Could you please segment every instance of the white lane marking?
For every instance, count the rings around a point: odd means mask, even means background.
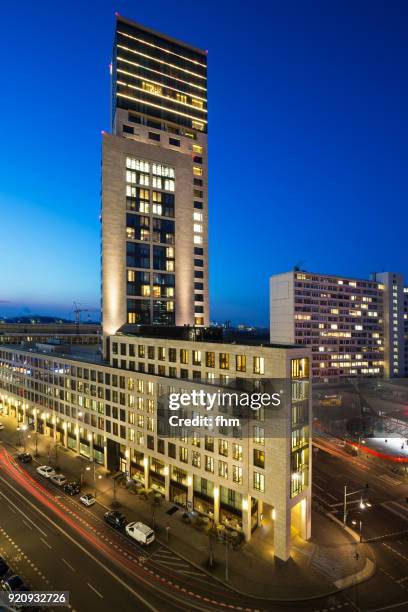
[[[47,541],[42,538],[39,539],[50,549],[52,549],[52,547]]]
[[[21,521],[31,530],[32,530],[32,526],[24,519]]]
[[[88,582],[87,585],[101,598],[103,598],[103,596],[93,585]]]
[[[69,568],[74,572],[75,572],[75,568],[63,558],[61,558],[61,561]]]
[[[68,533],[52,519],[45,514],[42,510],[29,500],[4,478],[0,476],[0,481],[1,481],[12,490],[34,510],[38,513],[69,540],[88,556],[100,567],[105,571],[144,604],[147,608],[153,612],[159,612],[158,610],[136,591],[124,580],[121,579],[116,573],[111,570],[88,550],[78,541]],[[146,584],[146,580],[140,579],[145,584]],[[5,495],[0,492],[3,497],[7,497]]]
[[[44,537],[48,537],[46,533],[42,530],[19,508],[13,502],[9,501],[10,504],[27,519],[27,521],[35,527]],[[8,499],[4,494],[0,491],[0,494],[3,498]]]
[[[15,514],[16,514],[15,510],[8,504],[8,507],[11,511],[12,512]]]
[[[324,492],[327,496],[336,501],[338,500],[338,497],[335,496],[329,492],[327,490],[316,483],[313,483],[313,487],[314,486],[320,490],[320,491]]]
[[[399,517],[405,520],[408,520],[408,513],[407,515],[406,510],[403,506],[404,513],[400,512],[394,507],[392,506],[396,505],[399,509],[400,508],[402,507],[396,502],[390,501],[392,502],[384,502],[380,504],[381,506],[390,512]]]

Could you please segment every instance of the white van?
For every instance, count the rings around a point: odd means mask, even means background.
[[[127,524],[126,529],[126,533],[140,544],[147,545],[151,544],[155,540],[155,536],[154,532],[151,528],[144,524],[140,522],[132,522]]]

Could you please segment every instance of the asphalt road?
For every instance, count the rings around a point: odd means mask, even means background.
[[[344,499],[344,485],[347,485],[347,492],[352,494],[347,496],[347,524],[358,533],[361,520],[363,541],[368,542],[376,557],[377,571],[373,578],[352,588],[348,594],[350,600],[358,610],[395,609],[408,609],[408,504],[406,500],[408,493],[408,477],[394,472],[363,456],[353,457],[345,452],[338,446],[320,438],[315,441],[319,444],[319,450],[314,452],[313,465],[313,499],[315,506],[322,512],[331,514],[341,521],[343,520]],[[360,507],[362,498],[365,509]],[[397,604],[401,607],[391,607]]]
[[[377,540],[371,543],[376,553],[379,569],[373,579],[334,596],[306,602],[290,603],[274,603],[240,596],[204,574],[157,542],[146,550],[106,525],[103,519],[104,509],[98,504],[89,509],[82,507],[77,497],[71,498],[36,473],[34,465],[20,466],[13,458],[17,450],[8,444],[3,431],[0,446],[0,554],[6,557],[12,566],[34,589],[70,591],[71,608],[79,612],[87,611],[167,610],[251,610],[328,612],[332,610],[354,609],[362,612],[387,609],[408,609],[408,520],[404,513],[407,484],[398,476],[365,464],[363,460],[342,455],[338,448],[332,449],[333,455],[318,450],[314,463],[314,499],[321,512],[329,512],[341,519],[343,486],[346,481],[350,492],[362,487],[368,482],[371,508],[364,510],[364,537]],[[350,497],[349,523],[359,519],[358,501]]]

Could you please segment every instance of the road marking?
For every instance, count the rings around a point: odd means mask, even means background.
[[[39,539],[50,549],[52,549],[52,547],[47,541],[42,538]]]
[[[389,502],[384,502],[380,504],[381,506],[390,512],[401,518],[405,520],[408,520],[407,508],[406,508],[397,502],[391,501]],[[403,510],[405,512],[401,512],[394,507],[395,506],[399,507],[398,508]]]
[[[63,558],[61,558],[61,561],[74,572],[75,572],[75,568]]]
[[[32,508],[36,511],[55,528],[74,544],[83,552],[88,556],[100,567],[130,592],[150,610],[153,612],[160,612],[151,604],[141,595],[129,585],[126,581],[121,579],[117,574],[111,570],[101,561],[96,557],[57,523],[45,514],[42,510],[29,500],[4,478],[0,476],[1,481],[12,490]],[[5,495],[0,492],[0,494],[7,499]],[[140,579],[145,583],[147,582]]]
[[[12,512],[15,514],[16,514],[15,510],[8,504],[8,507],[11,511]]]
[[[101,598],[103,598],[103,596],[93,585],[88,582],[87,585]]]
[[[21,521],[31,530],[32,530],[32,526],[24,519]]]
[[[338,497],[335,496],[329,492],[323,487],[322,487],[315,482],[312,484],[321,491],[325,493],[327,496],[336,501],[338,500]]]
[[[46,533],[39,528],[21,509],[16,506],[13,502],[9,501],[10,504],[28,520],[40,533],[46,537],[48,537]],[[3,494],[0,490],[0,495],[5,499],[9,499]]]

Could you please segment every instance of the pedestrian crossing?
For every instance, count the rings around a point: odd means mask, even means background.
[[[169,549],[162,546],[150,556],[150,560],[167,569],[184,576],[188,576],[196,579],[200,579],[207,583],[209,579],[207,575],[183,559],[178,556]]]

